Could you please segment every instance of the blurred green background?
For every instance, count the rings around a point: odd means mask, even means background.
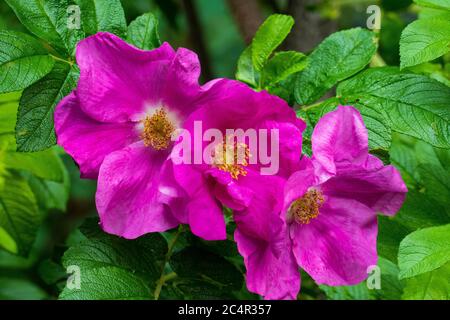
[[[170,42],[174,47],[187,47],[199,53],[201,60],[203,81],[219,77],[233,78],[237,61],[244,48],[259,24],[269,15],[275,12],[290,14],[296,19],[296,26],[284,48],[298,50],[307,53],[328,35],[338,30],[358,26],[365,27],[368,16],[365,9],[372,4],[378,4],[383,10],[379,53],[387,65],[399,65],[399,41],[401,32],[406,25],[417,17],[417,10],[410,0],[325,0],[321,1],[283,0],[144,0],[122,0],[128,24],[144,12],[153,12],[159,18],[161,40]],[[66,274],[54,261],[61,257],[69,244],[75,243],[80,236],[76,229],[83,219],[89,216],[96,216],[94,197],[96,187],[94,181],[80,180],[78,169],[69,156],[62,155],[70,176],[70,193],[66,213],[55,210],[47,215],[29,259],[14,256],[0,249],[0,299],[23,299],[56,298],[60,288],[64,285]],[[4,1],[0,1],[0,29],[6,29],[27,32]],[[302,299],[323,299],[326,295],[303,273]]]

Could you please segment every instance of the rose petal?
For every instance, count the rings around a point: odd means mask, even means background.
[[[104,123],[94,120],[82,112],[80,108],[78,99],[75,93],[72,93],[60,102],[56,108],[54,116],[57,139],[58,144],[64,148],[66,152],[72,156],[79,166],[82,178],[97,179],[100,166],[107,155],[113,152],[121,149],[137,140],[138,136],[132,123],[124,123],[120,124]]]
[[[291,237],[293,241],[293,251],[299,265],[319,284],[324,284],[334,286],[355,285],[367,278],[367,267],[377,264],[377,250],[376,246],[377,230],[377,218],[375,213],[369,208],[356,201],[329,197],[321,209],[319,216],[308,224],[302,225],[295,223],[291,225]]]
[[[174,165],[174,176],[176,180],[185,191],[189,198],[189,202],[187,206],[188,218],[188,222],[194,234],[206,240],[226,240],[226,226],[220,203],[215,199],[212,193],[213,187],[209,182],[206,176],[194,166],[187,164]]]
[[[290,242],[287,235],[286,229],[279,228],[283,222],[279,218],[277,223],[274,221],[267,221],[267,223],[272,222],[272,227],[278,230],[273,233],[274,237],[268,241],[252,237],[247,235],[239,228],[236,229],[234,237],[237,243],[239,252],[243,256],[246,269],[246,281],[248,290],[254,293],[261,295],[266,299],[296,299],[298,293],[300,289],[300,276],[297,264],[291,250]]]
[[[352,107],[346,106],[339,106],[336,110],[327,114],[320,119],[313,132],[312,139],[312,148],[315,162],[320,165],[325,174],[332,175],[336,174],[339,168],[359,165],[364,163],[368,155],[368,134],[361,116],[358,110]]]
[[[322,185],[322,190],[328,195],[341,198],[352,199],[362,203],[374,211],[384,213],[390,215],[394,215],[401,207],[406,197],[407,189],[398,170],[395,167],[391,166],[382,166],[377,169],[367,170],[363,168],[355,168],[329,180]]]
[[[121,150],[113,153],[106,157],[100,169],[96,199],[97,209],[99,213],[103,229],[107,232],[129,239],[133,239],[150,232],[163,232],[177,226],[178,222],[174,217],[165,203],[160,191],[161,183],[161,173],[167,154],[163,152],[157,152],[143,146],[141,141]]]

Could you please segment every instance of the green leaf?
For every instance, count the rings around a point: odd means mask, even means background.
[[[396,168],[400,170],[403,179],[407,185],[409,189],[416,188],[419,178],[416,169],[418,164],[418,160],[415,154],[415,145],[418,140],[411,137],[395,133],[393,137],[392,145],[390,150],[391,162]]]
[[[17,253],[24,256],[28,255],[36,236],[41,220],[35,197],[25,179],[16,174],[8,174],[4,185],[0,192],[0,227],[4,229],[15,242],[17,249]],[[0,242],[0,246],[5,246]],[[12,248],[9,244],[7,247]]]
[[[143,279],[123,269],[112,266],[108,266],[92,269],[82,270],[80,277],[81,282],[80,289],[71,289],[66,286],[60,294],[59,299],[64,300],[140,300],[151,299],[153,293]]]
[[[199,248],[189,247],[173,255],[171,259],[170,264],[175,272],[181,277],[191,278],[201,278],[213,281],[229,288],[237,290],[241,288],[243,279],[242,275],[235,267],[220,256]]]
[[[435,8],[440,8],[450,10],[450,4],[448,0],[414,0],[415,3],[421,6]]]
[[[47,298],[47,295],[44,290],[43,290],[31,281],[25,279],[5,277],[0,277],[0,300],[41,300]]]
[[[368,131],[369,137],[369,149],[374,150],[379,149],[388,150],[391,142],[391,129],[389,125],[388,116],[386,112],[382,109],[377,108],[369,104],[365,105],[360,102],[352,104],[360,111]],[[316,105],[306,108],[304,108],[302,112],[307,115],[307,119],[310,123],[312,129],[324,115],[336,109],[338,106],[346,103],[336,98],[330,98]]]
[[[125,37],[127,30],[125,15],[120,0],[74,0],[80,6],[82,25],[87,36],[92,35],[100,31],[110,32],[120,37]]]
[[[323,285],[319,286],[322,291],[324,291],[327,296],[329,300],[369,300],[370,298],[368,289],[365,281],[357,285],[351,286],[340,286],[334,287]]]
[[[337,94],[346,104],[370,106],[375,109],[388,115],[389,119],[385,124],[390,126],[394,131],[418,138],[438,147],[450,148],[450,110],[448,106],[450,99],[450,88],[425,76],[401,72],[396,68],[384,67],[386,68],[372,68],[339,85],[337,89]]]
[[[239,291],[242,287],[244,279],[242,273],[232,264],[222,257],[202,248],[190,246],[172,255],[169,263],[173,270],[177,274],[177,278],[165,286],[163,291],[162,296],[166,296],[171,294],[186,299],[212,299],[210,298],[221,299],[232,298],[232,291]]]
[[[376,289],[376,288],[369,290],[370,295],[374,298],[382,300],[400,300],[403,292],[404,283],[398,279],[398,274],[399,270],[397,266],[389,260],[379,256],[378,265],[380,269],[381,280],[380,283],[380,289]]]
[[[311,104],[320,98],[330,89],[340,81],[344,80],[362,70],[370,61],[377,49],[375,35],[373,32],[359,28],[355,28],[338,32],[333,34],[324,40],[310,55],[308,66],[299,74],[295,89],[295,94],[297,102],[302,105]]]
[[[290,32],[294,24],[294,19],[290,16],[278,14],[274,14],[269,17],[259,28],[252,42],[252,59],[253,65],[257,71],[262,70],[262,69],[269,58],[274,51],[284,40]]]
[[[280,82],[285,79],[289,76],[302,70],[307,66],[307,57],[303,54],[298,52],[292,51],[287,51],[285,52],[279,52],[274,55],[264,67],[262,71],[262,79],[261,77],[262,87],[264,88],[272,86]]]
[[[54,61],[48,54],[45,48],[36,40],[30,36],[19,32],[0,30],[0,93],[22,90],[40,79],[51,71]]]
[[[52,146],[56,143],[56,139],[54,131],[53,113],[56,106],[62,98],[69,94],[76,85],[78,77],[78,72],[66,64],[57,62],[50,73],[45,77],[24,91],[21,98],[19,106],[18,118],[16,128],[16,138],[18,151],[25,152],[30,152],[43,150]]]
[[[236,79],[250,85],[254,88],[258,86],[257,84],[259,76],[258,72],[254,69],[252,58],[252,47],[250,44],[244,51],[239,58],[238,63],[236,74]]]
[[[402,298],[405,300],[450,300],[450,263],[447,264],[438,269],[406,280],[406,284]]]
[[[441,9],[427,8],[423,8],[419,13],[419,19],[431,19],[450,20],[450,10]]]
[[[86,240],[75,246],[68,249],[65,253],[62,261],[64,266],[77,265],[81,268],[81,271],[98,268],[111,265],[122,269],[146,279],[150,282],[158,279],[160,275],[162,266],[162,262],[167,251],[167,245],[165,240],[159,234],[155,233],[132,241],[106,235],[100,238]]]
[[[17,117],[17,112],[19,101],[21,94],[18,92],[13,92],[15,93],[0,94],[0,106],[1,110],[0,115],[0,134],[3,139],[7,138],[10,135],[14,135],[15,128],[15,124]],[[5,145],[3,147],[13,148],[15,145],[14,138],[9,142],[13,146]]]
[[[270,94],[275,95],[285,100],[290,106],[294,106],[295,105],[295,101],[294,90],[296,79],[297,74],[292,74],[287,77],[287,78],[282,80],[278,83],[269,87],[268,90]]]
[[[68,174],[64,169],[63,180],[61,183],[41,179],[35,177],[31,175],[28,178],[28,182],[37,200],[38,205],[42,210],[46,211],[54,209],[62,212],[66,212],[67,203],[69,199],[70,183]]]
[[[409,24],[402,33],[400,44],[401,68],[413,66],[436,59],[450,51],[450,21],[435,19],[421,19]]]
[[[5,0],[13,10],[23,25],[34,34],[40,38],[48,42],[61,53],[72,55],[78,41],[84,38],[82,30],[68,28],[68,9],[72,1],[68,0]]]
[[[0,226],[0,247],[3,247],[5,250],[15,254],[16,252],[17,254],[18,250],[17,245],[15,241],[7,231]]]
[[[45,151],[30,153],[6,152],[4,160],[5,167],[9,169],[23,170],[31,172],[35,176],[46,180],[50,180],[58,182],[63,182],[64,168],[61,160],[54,150],[47,150]]]
[[[41,279],[48,285],[56,284],[59,281],[67,279],[68,274],[67,274],[65,269],[59,264],[49,259],[45,259],[47,260],[44,260],[40,263],[37,271]]]
[[[62,261],[64,267],[79,266],[81,274],[81,290],[64,289],[59,298],[61,299],[152,299],[156,281],[160,276],[167,248],[167,244],[164,238],[159,234],[155,233],[133,240],[127,240],[105,234],[98,228],[98,223],[95,227],[93,221],[88,221],[88,224],[83,227],[83,231],[88,238],[65,251]]]
[[[414,232],[403,239],[400,245],[398,258],[400,271],[399,276],[400,279],[408,278],[432,271],[446,264],[450,259],[450,223],[448,225],[423,229]]]
[[[425,192],[434,200],[439,204],[440,204],[447,209],[448,214],[450,214],[450,197],[449,199],[450,191],[450,171],[446,168],[440,165],[434,164],[422,164],[418,166],[418,172],[425,187]]]
[[[422,191],[413,190],[409,190],[406,201],[396,217],[396,219],[406,227],[408,227],[411,232],[419,228],[423,228],[441,225],[443,224],[450,223],[450,217],[446,212],[448,209],[432,198],[429,194]]]
[[[398,255],[399,245],[403,238],[407,235],[412,231],[409,227],[403,225],[397,215],[395,218],[384,216],[378,216],[378,229],[377,248],[378,254],[390,260],[396,263]]]
[[[152,13],[147,13],[136,18],[128,27],[127,41],[132,44],[141,49],[146,50],[150,50],[159,47],[161,44],[158,33],[158,20]]]

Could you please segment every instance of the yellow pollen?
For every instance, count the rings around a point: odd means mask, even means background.
[[[141,136],[143,140],[146,147],[151,147],[157,150],[163,150],[168,148],[170,144],[172,135],[175,131],[175,127],[169,119],[166,111],[162,108],[160,108],[152,115],[146,117],[143,121],[144,125],[144,129]]]
[[[248,146],[244,143],[238,143],[231,137],[226,137],[226,142],[219,144],[216,148],[214,152],[214,162],[216,167],[221,170],[229,173],[233,179],[237,180],[239,176],[246,176],[248,171],[244,168],[248,166],[251,155]]]
[[[296,222],[300,224],[309,224],[312,219],[317,218],[319,214],[319,210],[325,201],[323,195],[320,191],[314,189],[310,189],[303,197],[298,199],[294,201],[289,210],[290,217],[293,217]]]

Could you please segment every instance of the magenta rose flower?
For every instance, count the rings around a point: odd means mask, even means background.
[[[377,236],[377,212],[392,216],[399,210],[405,198],[407,189],[398,171],[392,166],[384,166],[380,160],[368,153],[368,135],[362,119],[358,111],[352,107],[339,106],[337,110],[326,115],[319,121],[312,135],[313,159],[304,158],[301,162],[302,169],[294,172],[285,184],[284,199],[279,219],[273,214],[267,223],[272,232],[268,240],[254,237],[254,221],[261,219],[247,217],[236,232],[236,239],[241,253],[244,257],[247,269],[247,280],[249,289],[268,298],[296,298],[299,287],[299,276],[297,265],[302,268],[319,284],[324,284],[333,286],[358,284],[367,277],[367,267],[377,264],[376,240]],[[276,273],[283,275],[277,279]]]
[[[184,121],[198,106],[197,100],[207,89],[198,85],[200,70],[198,58],[193,52],[182,48],[175,52],[167,43],[152,51],[139,50],[114,35],[107,33],[99,33],[80,42],[77,47],[76,57],[80,70],[80,78],[76,90],[60,102],[55,111],[55,126],[58,143],[72,156],[79,166],[83,178],[98,179],[96,203],[103,229],[107,232],[127,238],[135,238],[150,232],[162,232],[179,225],[178,215],[184,211],[183,192],[174,179],[171,164],[168,159],[173,145],[171,141],[174,132],[183,126]]]
[[[184,128],[190,133],[188,137],[183,138],[179,145],[195,145],[199,134],[210,137],[193,147],[193,153],[201,151],[204,157],[210,157],[208,162],[190,164],[182,163],[174,166],[174,176],[189,197],[185,216],[181,221],[190,225],[193,233],[208,239],[218,238],[226,239],[226,227],[222,209],[223,205],[234,210],[235,214],[243,214],[248,210],[254,210],[263,215],[273,211],[272,207],[278,202],[278,198],[272,196],[272,189],[283,187],[283,177],[287,178],[289,173],[297,167],[301,154],[302,133],[306,124],[295,116],[295,112],[281,99],[266,92],[256,92],[244,84],[231,80],[223,79],[215,82],[201,100],[202,107],[193,112],[186,121]],[[215,133],[223,138],[214,145],[216,137],[212,138],[208,133]],[[242,161],[232,156],[242,154]],[[213,147],[208,153],[208,148],[213,142]],[[273,172],[267,172],[270,166]],[[242,139],[238,140],[240,131]],[[176,157],[181,155],[175,152]]]

